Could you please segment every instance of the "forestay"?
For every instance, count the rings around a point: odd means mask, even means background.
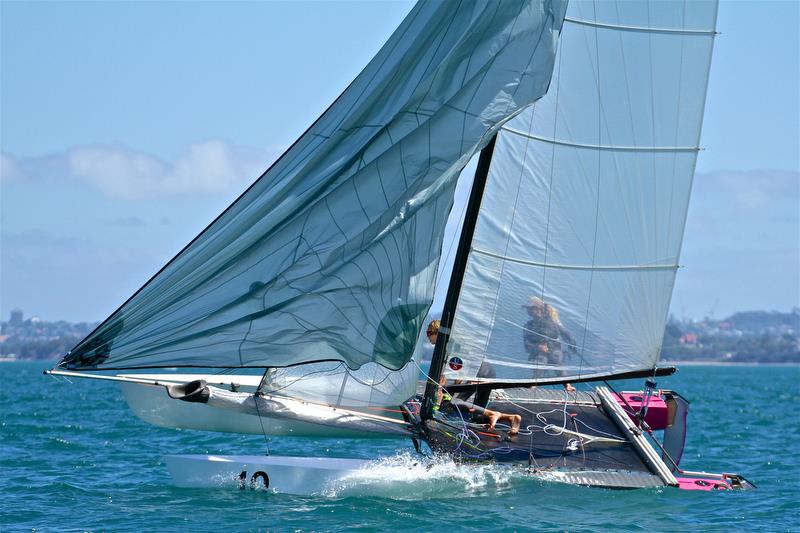
[[[550,82],[558,35],[566,6],[559,0],[540,1],[424,2],[417,5],[367,67],[313,126],[241,197],[117,311],[64,358],[61,365],[76,369],[122,369],[168,367],[272,367],[331,360],[356,368],[371,361],[394,370],[407,363],[431,301],[444,224],[450,211],[454,186],[460,170],[506,120],[541,96]]]
[[[596,2],[571,0],[564,24],[552,83],[545,97],[501,128],[499,132],[454,322],[445,370],[449,378],[481,377],[508,380],[576,379],[650,369],[656,367],[678,262],[700,134],[717,10],[716,2]]]

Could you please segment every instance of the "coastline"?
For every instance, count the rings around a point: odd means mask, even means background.
[[[711,361],[693,360],[689,361],[673,360],[660,361],[661,366],[732,366],[730,367],[739,366],[743,367],[754,366],[764,366],[787,367],[800,367],[800,362],[738,362],[716,361]]]
[[[800,367],[800,362],[735,362],[707,360],[662,360],[659,366],[674,366],[679,367],[684,366],[729,366],[733,367],[738,366],[744,367],[761,366],[790,367]],[[22,359],[16,358],[0,357],[0,363],[26,362],[57,363],[59,359]]]

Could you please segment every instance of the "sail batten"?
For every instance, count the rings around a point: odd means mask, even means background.
[[[702,149],[698,146],[639,146],[591,144],[572,142],[560,139],[542,137],[544,136],[533,135],[504,125],[503,130],[529,139],[557,145],[603,151],[619,151],[623,152],[627,151],[638,152],[696,152]]]
[[[677,270],[680,266],[676,264],[653,264],[631,265],[588,265],[547,263],[524,259],[500,254],[474,247],[471,252],[478,254],[514,263],[525,265],[556,269],[573,270],[623,271],[652,270]]]
[[[605,23],[594,21],[581,19],[567,16],[564,21],[570,23],[594,27],[625,31],[648,33],[658,33],[705,36],[718,34],[715,30],[676,28],[640,26]]]

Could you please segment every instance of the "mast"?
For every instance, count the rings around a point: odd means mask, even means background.
[[[481,151],[470,194],[457,250],[445,300],[437,340],[432,358],[420,416],[424,419],[430,418],[432,413],[436,394],[444,365],[447,345],[460,293],[479,212],[497,137],[496,132],[489,142]]]

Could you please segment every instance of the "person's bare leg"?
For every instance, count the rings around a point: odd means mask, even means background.
[[[486,408],[484,415],[488,421],[487,425],[489,429],[494,429],[497,422],[501,419],[502,415],[501,413],[487,409]]]
[[[508,414],[497,412],[491,411],[496,417],[494,423],[498,421],[503,421],[508,423],[510,427],[507,435],[512,436],[518,434],[520,427],[522,419],[520,415],[513,414]],[[494,428],[494,425],[491,425],[490,428]]]
[[[505,415],[508,417],[510,425],[510,430],[508,431],[508,435],[511,436],[515,435],[519,433],[522,417],[519,415],[513,414],[515,415]]]

